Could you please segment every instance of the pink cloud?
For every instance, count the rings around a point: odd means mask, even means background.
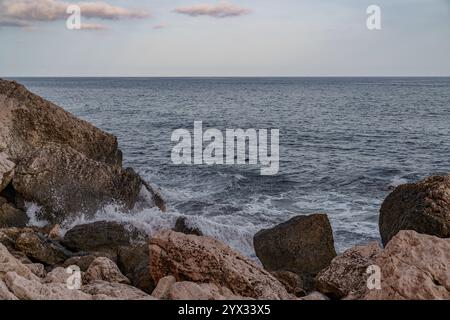
[[[228,2],[223,2],[216,4],[199,4],[195,5],[176,8],[175,12],[195,17],[200,16],[209,16],[217,18],[221,18],[241,16],[247,14],[251,13],[251,10],[232,4]]]
[[[29,23],[33,21],[53,21],[66,19],[67,15],[66,11],[69,6],[74,4],[79,6],[81,10],[81,16],[87,18],[96,18],[106,20],[129,19],[138,19],[150,17],[150,14],[143,10],[129,9],[122,7],[111,5],[105,2],[67,2],[59,0],[0,0],[0,23],[2,20],[5,26],[7,22],[11,26],[21,26]]]

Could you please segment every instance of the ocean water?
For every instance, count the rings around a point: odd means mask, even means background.
[[[125,165],[133,167],[154,186],[160,189],[167,202],[169,212],[163,213],[153,210],[139,210],[126,216],[113,207],[106,208],[94,218],[82,218],[68,222],[66,227],[91,220],[109,219],[127,221],[151,233],[160,228],[171,227],[179,215],[186,215],[190,224],[200,227],[204,233],[218,238],[253,258],[252,236],[259,230],[285,221],[294,216],[319,212],[327,213],[332,223],[337,250],[342,251],[353,245],[379,239],[378,216],[381,203],[393,186],[418,180],[430,175],[448,173],[450,168],[450,78],[22,78],[17,80],[34,92],[101,128],[116,135],[124,155]],[[172,131],[181,128],[192,130],[194,121],[202,120],[204,128],[280,129],[280,172],[274,176],[260,176],[259,166],[176,166],[171,163]]]

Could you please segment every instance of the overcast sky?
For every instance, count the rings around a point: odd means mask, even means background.
[[[405,75],[450,76],[450,0],[231,0],[227,1],[205,0],[101,0],[82,0],[82,30],[67,30],[65,8],[76,1],[62,0],[0,0],[0,77],[15,76],[381,76]],[[366,28],[366,8],[372,4],[380,5],[382,12],[382,30],[371,31]]]

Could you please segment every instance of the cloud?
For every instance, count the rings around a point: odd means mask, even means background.
[[[22,21],[12,20],[4,19],[0,18],[0,27],[29,27],[30,25],[29,23]]]
[[[96,18],[106,20],[129,19],[139,19],[151,16],[147,11],[130,9],[111,5],[105,2],[85,2],[71,3],[59,0],[0,0],[0,21],[9,21],[10,26],[22,26],[31,22],[42,21],[53,21],[66,19],[68,15],[66,11],[68,7],[75,4],[79,6],[81,10],[81,16],[85,18]]]
[[[175,12],[182,14],[188,15],[193,17],[202,16],[209,16],[217,18],[235,17],[251,13],[251,10],[237,6],[228,2],[223,2],[216,4],[200,4],[189,6],[175,8]]]

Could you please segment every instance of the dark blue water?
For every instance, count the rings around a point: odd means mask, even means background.
[[[135,217],[135,222],[151,229],[172,224],[177,215],[183,214],[191,217],[191,223],[199,226],[207,233],[222,239],[247,254],[251,254],[251,235],[258,230],[284,221],[295,215],[321,212],[329,214],[334,229],[336,245],[339,251],[358,243],[378,239],[378,214],[380,205],[392,186],[420,179],[426,176],[450,171],[450,78],[169,78],[123,78],[107,79],[66,78],[62,79],[17,79],[31,90],[80,117],[117,136],[127,165],[135,168],[161,190],[168,202],[170,213],[143,212]],[[257,128],[275,128],[280,130],[280,173],[275,176],[260,176],[258,166],[176,166],[171,163],[172,131],[179,128],[192,130],[193,122],[203,120],[204,128]]]

